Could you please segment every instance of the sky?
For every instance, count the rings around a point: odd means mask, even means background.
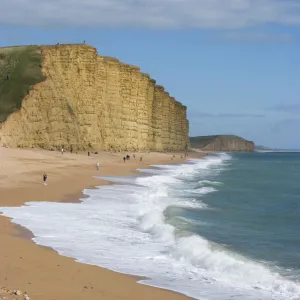
[[[84,41],[97,48],[99,55],[113,56],[124,62],[140,66],[142,72],[148,73],[174,97],[188,107],[188,118],[190,122],[190,136],[218,134],[235,134],[254,141],[258,145],[281,148],[300,148],[300,51],[300,0],[80,0],[15,0],[1,1],[0,18],[0,46],[28,44],[80,43]]]

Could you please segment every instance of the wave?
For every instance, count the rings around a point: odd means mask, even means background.
[[[202,185],[207,186],[207,185],[218,186],[223,185],[223,183],[221,182],[215,181],[205,180],[201,180],[198,182],[200,186],[204,186]]]
[[[192,193],[204,195],[207,194],[217,191],[217,189],[210,187],[201,187],[203,188],[199,188],[190,190],[186,190],[187,192]]]
[[[255,149],[255,152],[260,153],[299,153],[300,151],[299,149]]]
[[[168,222],[166,212],[169,207],[206,209],[207,205],[198,199],[186,197],[193,188],[185,189],[189,179],[201,174],[213,176],[224,169],[231,159],[229,154],[220,154],[200,160],[190,160],[189,164],[165,166],[155,166],[155,172],[152,176],[132,177],[129,180],[117,177],[111,178],[116,185],[102,186],[92,190],[84,190],[84,194],[90,196],[81,203],[68,203],[28,202],[25,206],[0,208],[0,212],[12,218],[14,222],[26,227],[34,233],[36,243],[53,248],[63,255],[72,257],[81,262],[102,266],[123,273],[145,276],[152,279],[141,281],[142,283],[178,291],[199,299],[219,300],[224,299],[281,299],[299,299],[300,289],[299,283],[285,279],[265,264],[253,261],[236,253],[230,251],[223,246],[211,242],[198,235],[179,232],[177,227]],[[218,185],[214,183],[212,187],[205,186],[201,187],[194,186],[194,190],[204,198],[207,193],[216,192]],[[146,174],[150,170],[140,170]],[[204,184],[209,185],[213,180]]]

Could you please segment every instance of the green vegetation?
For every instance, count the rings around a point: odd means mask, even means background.
[[[5,121],[10,114],[20,109],[23,99],[29,92],[32,86],[45,80],[45,79],[42,73],[42,56],[40,47],[36,46],[22,46],[18,47],[14,47],[0,48],[0,123]]]
[[[67,109],[70,115],[74,115],[74,111],[73,110],[69,103],[65,104],[67,105]]]

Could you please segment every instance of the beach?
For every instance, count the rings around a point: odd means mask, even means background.
[[[12,294],[13,290],[18,290],[29,295],[31,299],[53,300],[58,299],[154,299],[187,299],[186,296],[169,291],[136,283],[140,278],[128,275],[121,274],[102,268],[76,262],[72,259],[60,255],[50,248],[39,246],[32,242],[32,236],[31,232],[12,223],[8,217],[0,216],[0,297],[7,297],[4,299],[24,299],[24,294],[19,296]],[[130,160],[123,162],[122,157],[128,153],[116,153],[100,152],[89,156],[85,153],[61,153],[57,151],[31,150],[0,148],[1,159],[0,176],[0,186],[1,190],[0,207],[15,206],[20,206],[29,201],[66,202],[79,202],[83,196],[82,191],[87,188],[92,188],[110,182],[95,178],[96,175],[105,176],[124,176],[136,173],[137,168],[146,168],[153,164],[183,163],[187,160],[181,157],[184,153],[136,153],[136,159],[131,156]],[[45,171],[48,175],[47,185],[43,185],[42,176]],[[206,153],[190,153],[189,157],[202,157]],[[96,161],[100,163],[100,169],[96,170]],[[143,161],[138,160],[142,155]]]

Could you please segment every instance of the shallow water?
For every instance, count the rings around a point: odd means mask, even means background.
[[[146,276],[152,278],[143,283],[175,290],[200,299],[300,299],[300,236],[299,232],[300,226],[300,155],[296,153],[254,153],[250,154],[222,154],[209,156],[201,160],[191,160],[188,164],[156,166],[152,169],[140,170],[143,176],[118,177],[108,177],[116,184],[83,191],[89,197],[81,203],[66,203],[30,202],[25,206],[17,208],[0,208],[0,212],[14,219],[13,221],[30,229],[35,235],[35,241],[39,244],[52,247],[63,255],[73,257],[82,262],[97,265],[125,273]]]

